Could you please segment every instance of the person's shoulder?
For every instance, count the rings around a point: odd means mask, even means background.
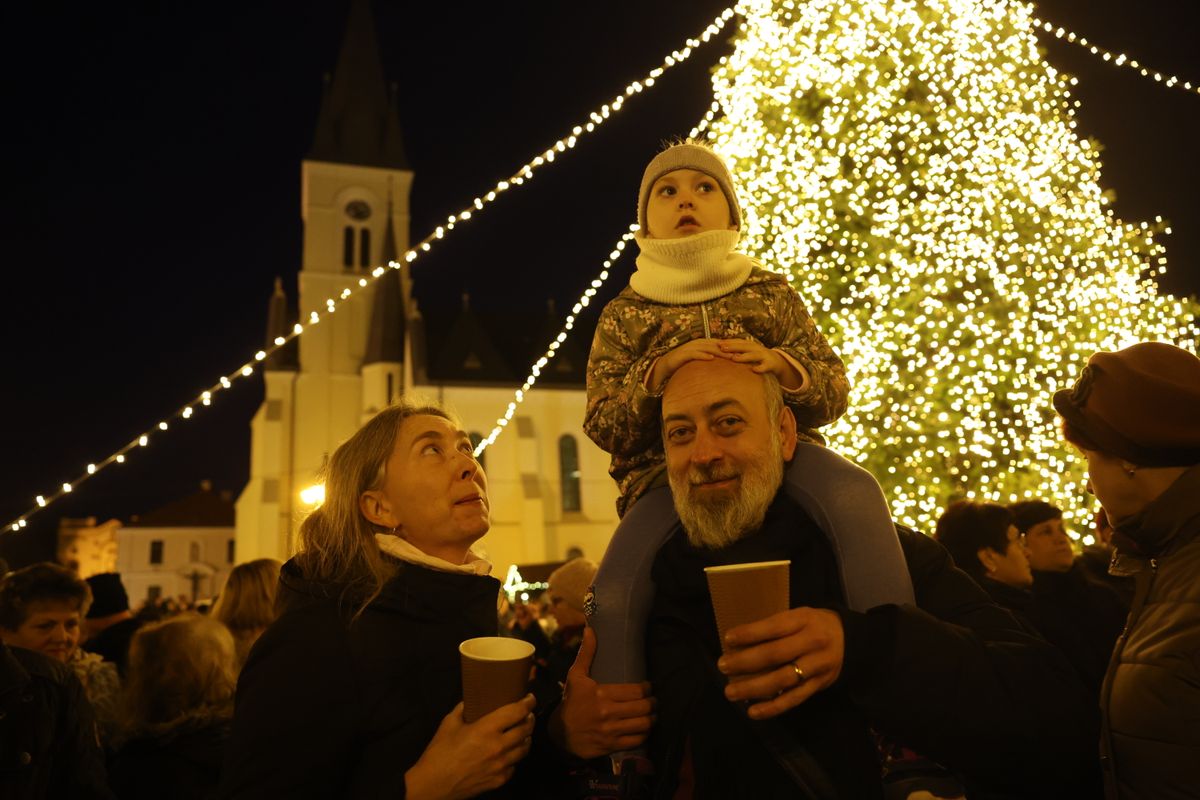
[[[35,651],[23,648],[5,646],[6,658],[11,660],[6,671],[12,671],[17,678],[27,676],[31,679],[60,686],[69,686],[73,683],[78,684],[78,680],[73,669],[69,666]],[[11,668],[14,664],[20,667],[18,671]]]

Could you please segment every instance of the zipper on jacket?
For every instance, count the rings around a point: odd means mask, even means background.
[[[711,337],[707,308],[706,304],[701,303],[700,306],[702,316],[703,330],[705,339],[711,339]]]

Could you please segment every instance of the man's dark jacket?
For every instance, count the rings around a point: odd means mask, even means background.
[[[0,798],[7,800],[35,800],[65,798],[110,798],[102,754],[98,742],[93,712],[80,683],[70,668],[39,653],[19,648],[10,648],[0,642]]]
[[[1073,669],[1054,648],[1024,630],[1011,614],[995,605],[967,575],[953,567],[947,552],[931,538],[898,528],[918,607],[883,606],[862,614],[844,609],[835,561],[823,534],[801,509],[782,495],[771,505],[761,530],[717,552],[691,547],[680,528],[660,551],[654,566],[656,594],[646,645],[658,708],[650,749],[660,775],[655,796],[672,798],[681,766],[693,778],[695,798],[804,798],[799,779],[814,797],[882,797],[882,784],[871,729],[934,759],[960,776],[973,797],[1090,797],[1098,790],[1097,714]],[[723,680],[714,665],[721,652],[703,574],[704,566],[790,558],[792,605],[832,608],[841,615],[845,632],[845,659],[838,683],[787,714],[766,723],[752,722],[723,696]]]

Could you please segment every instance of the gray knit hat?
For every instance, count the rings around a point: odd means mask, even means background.
[[[705,144],[691,140],[671,146],[659,153],[646,167],[641,184],[638,201],[638,223],[644,233],[647,229],[646,207],[650,191],[656,181],[667,173],[682,169],[692,169],[710,176],[718,183],[729,205],[733,223],[740,229],[742,222],[741,210],[733,186],[732,178],[723,160]]]
[[[576,558],[559,567],[548,578],[548,591],[561,597],[566,605],[580,612],[584,610],[585,595],[593,581],[598,568],[597,564],[585,558]]]

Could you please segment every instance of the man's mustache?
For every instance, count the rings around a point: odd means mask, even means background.
[[[694,465],[689,469],[687,477],[689,484],[694,487],[699,484],[715,482],[737,478],[740,474],[732,466],[700,466]]]

